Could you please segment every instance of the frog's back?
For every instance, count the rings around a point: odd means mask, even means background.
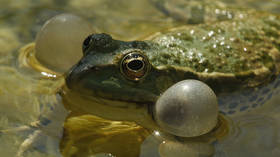
[[[151,42],[150,43],[151,50],[146,52],[149,59],[155,69],[159,70],[170,71],[168,75],[176,75],[178,80],[189,79],[198,79],[203,81],[210,85],[218,95],[220,110],[225,113],[231,114],[237,111],[244,111],[249,108],[253,108],[264,103],[274,94],[279,91],[271,89],[278,89],[279,84],[280,46],[280,20],[279,16],[266,13],[259,13],[251,10],[246,12],[242,11],[238,12],[233,19],[220,21],[208,22],[197,25],[189,25],[158,33],[148,38]]]
[[[280,21],[279,16],[268,14],[263,15],[254,12],[250,14],[245,14],[233,20],[181,27],[179,28],[175,28],[165,32],[158,33],[151,37],[152,41],[151,44],[152,50],[147,52],[147,54],[153,66],[160,69],[172,67],[187,73],[192,72],[199,78],[206,81],[215,80],[220,83],[223,78],[239,82],[242,87],[254,87],[268,83],[276,77],[279,73],[280,35]]]

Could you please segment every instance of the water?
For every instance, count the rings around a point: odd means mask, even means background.
[[[279,102],[280,98],[276,95],[267,103],[251,112],[226,117],[225,126],[216,134],[210,134],[214,138],[191,139],[182,141],[173,137],[166,137],[159,132],[151,132],[132,123],[107,121],[93,116],[80,113],[69,113],[65,108],[59,95],[55,94],[65,81],[61,78],[54,80],[44,78],[37,72],[22,65],[18,60],[19,48],[33,41],[40,28],[46,20],[55,15],[66,12],[79,15],[90,21],[94,25],[96,32],[105,32],[120,40],[130,40],[143,38],[154,32],[184,24],[166,16],[151,5],[148,0],[136,0],[132,1],[118,0],[114,1],[106,0],[86,0],[82,2],[78,0],[61,1],[47,0],[0,0],[0,119],[0,130],[13,129],[0,134],[0,152],[3,157],[11,157],[16,155],[23,141],[35,132],[36,128],[16,130],[11,128],[34,125],[37,120],[49,114],[54,107],[60,112],[53,117],[55,121],[50,127],[43,130],[36,142],[23,156],[48,157],[71,156],[97,157],[112,156],[123,157],[127,156],[158,157],[160,153],[169,156],[176,155],[196,157],[200,156],[231,157],[241,156],[248,157],[252,156],[257,157],[280,157],[280,107]],[[280,0],[263,1],[259,0],[237,0],[233,1],[223,0],[233,5],[238,5],[280,14]],[[64,132],[61,127],[64,123]]]

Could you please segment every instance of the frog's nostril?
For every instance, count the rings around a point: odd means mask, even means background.
[[[95,52],[109,52],[113,51],[118,48],[118,44],[117,43],[110,35],[103,33],[101,34],[93,34],[87,37],[84,41],[83,46],[83,50],[84,54],[94,51]]]
[[[89,36],[84,40],[83,45],[83,53],[85,53],[88,48],[89,48],[91,40],[91,35]]]

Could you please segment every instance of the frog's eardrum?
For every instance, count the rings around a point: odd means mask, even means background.
[[[201,135],[206,133],[212,130],[216,126],[218,117],[218,106],[217,99],[215,94],[209,86],[202,82],[197,80],[185,80],[177,83],[172,86],[163,93],[157,101],[153,112],[155,120],[160,127],[165,131],[174,135],[184,137],[192,137]]]

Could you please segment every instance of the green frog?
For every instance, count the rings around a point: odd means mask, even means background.
[[[145,127],[156,126],[152,109],[159,97],[170,87],[179,81],[193,79],[202,81],[211,87],[218,97],[219,110],[222,114],[230,116],[243,113],[262,105],[274,95],[279,92],[279,84],[280,20],[279,16],[265,13],[260,13],[250,10],[230,10],[224,11],[221,6],[213,10],[214,6],[210,5],[210,9],[206,7],[207,16],[193,15],[187,22],[195,25],[188,25],[156,33],[150,36],[143,41],[135,41],[127,42],[114,39],[109,34],[95,34],[88,37],[83,43],[83,57],[66,75],[65,98],[70,106],[70,110],[75,110],[113,120],[123,120],[132,121]],[[204,13],[199,10],[193,13]],[[191,18],[199,20],[195,21]]]
[[[87,38],[84,43],[83,47],[84,57],[66,74],[66,85],[71,92],[75,92],[83,99],[99,99],[105,102],[108,100],[110,104],[106,114],[97,111],[89,105],[79,105],[79,108],[91,113],[118,120],[122,119],[133,120],[138,119],[133,117],[138,112],[125,112],[131,109],[140,109],[147,105],[153,105],[159,96],[168,88],[177,82],[188,79],[194,79],[203,81],[211,87],[217,95],[219,100],[219,108],[222,113],[227,114],[232,114],[249,110],[263,103],[272,96],[274,92],[273,88],[277,89],[278,85],[279,65],[279,31],[280,25],[279,20],[279,16],[254,12],[252,13],[243,13],[243,17],[237,17],[233,19],[220,22],[206,23],[201,25],[185,26],[158,33],[149,37],[148,40],[127,42],[116,40],[106,34],[95,34]],[[109,107],[123,109],[125,110],[121,115],[117,112],[110,113]],[[235,99],[230,98],[230,96],[235,97]]]
[[[190,79],[199,80],[205,83],[214,91],[218,98],[219,110],[222,114],[230,116],[250,110],[263,104],[279,91],[280,27],[280,16],[267,13],[260,13],[253,10],[237,9],[224,6],[223,3],[212,3],[208,5],[202,5],[194,0],[187,8],[189,12],[188,17],[184,17],[173,9],[162,5],[164,1],[153,1],[157,6],[167,14],[191,24],[155,33],[142,41],[122,41],[114,39],[109,34],[92,34],[83,41],[83,56],[80,61],[71,68],[65,75],[65,85],[58,91],[65,103],[65,107],[71,111],[86,114],[91,114],[114,121],[127,121],[134,122],[146,128],[159,128],[154,120],[153,107],[160,96],[170,87],[180,81]],[[39,122],[41,126],[47,126],[52,124],[53,119],[47,115]]]

